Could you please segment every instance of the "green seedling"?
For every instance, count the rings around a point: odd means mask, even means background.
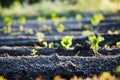
[[[60,21],[65,21],[66,19],[65,15],[64,17],[63,15],[61,18],[60,16]]]
[[[77,20],[81,20],[82,19],[82,15],[80,14],[76,14],[75,19]]]
[[[45,37],[44,33],[38,32],[37,31],[36,35],[35,35],[37,40],[39,41],[43,41],[44,37]]]
[[[116,67],[116,71],[117,75],[119,78],[120,80],[120,65]]]
[[[3,28],[3,32],[6,33],[11,33],[11,31],[12,19],[11,19],[8,17],[4,17],[4,21],[5,25]]]
[[[26,20],[27,19],[23,16],[21,16],[18,20],[18,21],[20,25],[19,26],[19,30],[22,31],[24,30],[24,26],[23,25],[25,24]]]
[[[50,16],[53,21],[56,17],[57,19],[57,14],[54,12],[53,11],[50,15]]]
[[[28,28],[26,31],[26,33],[31,34],[35,33],[34,32],[32,28]]]
[[[38,50],[32,49],[31,51],[31,55],[34,56],[38,56],[37,51]]]
[[[99,43],[103,41],[104,41],[104,37],[100,36],[102,35],[95,36],[94,34],[89,36],[88,37],[88,42],[93,50],[94,54],[97,55],[98,53],[99,47]]]
[[[44,42],[42,43],[45,48],[49,47],[47,48],[53,48],[54,47],[54,43],[52,42],[49,43],[49,44],[46,42]]]
[[[91,20],[91,24],[94,25],[98,25],[103,18],[104,20],[104,16],[101,14],[94,14]]]
[[[115,46],[120,47],[120,41],[115,44],[117,45]]]
[[[39,17],[41,16],[37,17],[37,21],[40,22],[42,22],[46,21],[46,17]]]
[[[43,46],[47,48],[48,45],[47,42],[43,41],[45,42],[42,42]]]
[[[54,42],[54,46],[57,47],[61,47],[61,44],[56,42],[55,44]]]
[[[64,48],[69,49],[72,44],[72,42],[73,36],[66,36],[62,38],[61,43],[61,44]]]
[[[52,26],[43,25],[42,28],[43,31],[48,31],[50,34],[52,32],[51,27]]]
[[[60,33],[64,31],[65,27],[63,24],[59,24],[56,28],[56,31]]]

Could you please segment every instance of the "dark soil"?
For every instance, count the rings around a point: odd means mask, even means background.
[[[84,78],[89,76],[93,76],[94,74],[98,74],[97,75],[103,72],[104,71],[110,71],[110,72],[115,74],[115,67],[118,65],[120,65],[120,55],[112,56],[102,56],[84,57],[80,57],[70,56],[72,57],[66,56],[59,56],[56,54],[55,54],[51,56],[47,56],[31,57],[16,57],[0,58],[0,74],[4,75],[8,80],[33,80],[38,76],[42,76],[44,80],[50,80],[56,75],[61,75],[67,78],[69,78],[73,76],[74,75],[76,75]],[[7,64],[9,65],[6,65]]]
[[[65,25],[65,29],[62,33],[58,33],[55,29],[55,26],[52,21],[48,21],[40,23],[33,21],[27,21],[27,22],[24,26],[25,30],[22,32],[20,32],[18,26],[20,25],[17,23],[13,23],[12,26],[12,33],[10,34],[3,34],[3,30],[2,29],[4,25],[3,22],[0,22],[0,75],[6,76],[7,80],[35,80],[36,77],[41,76],[42,76],[44,80],[52,80],[54,76],[59,75],[63,76],[69,80],[74,75],[85,78],[86,77],[90,77],[94,75],[94,74],[98,75],[103,72],[105,71],[109,71],[113,74],[117,74],[115,73],[115,69],[119,64],[120,66],[120,47],[116,47],[116,42],[120,41],[120,34],[116,34],[111,35],[106,32],[109,30],[114,31],[120,29],[120,22],[118,18],[112,18],[108,17],[104,20],[102,20],[100,24],[95,26],[91,25],[90,20],[91,19],[84,19],[80,21],[74,20],[70,20],[59,22]],[[72,41],[73,43],[72,48],[67,50],[61,47],[48,48],[44,48],[42,44],[42,41],[40,42],[36,40],[35,36],[36,32],[42,32],[46,35],[44,41],[50,42],[59,43],[62,37],[68,35],[73,35],[74,39]],[[87,36],[82,36],[82,32],[86,30],[89,30],[97,35],[99,32],[105,39],[106,40],[100,43],[99,55],[95,55],[87,42],[88,38]],[[43,31],[41,26],[45,24],[46,24],[52,27],[51,28],[52,32],[44,31]],[[37,57],[33,56],[30,56],[31,50],[35,48],[38,52],[37,51],[38,56]],[[27,33],[26,30],[28,29],[30,28],[32,29],[34,33],[32,34]],[[58,39],[53,38],[57,35]],[[105,45],[107,45],[110,47],[105,47]],[[89,27],[85,27],[86,24]]]

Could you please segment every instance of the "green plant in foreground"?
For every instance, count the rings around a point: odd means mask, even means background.
[[[65,27],[63,24],[59,24],[56,28],[56,31],[60,33],[64,31]]]
[[[38,50],[32,49],[31,51],[31,55],[34,56],[38,56],[37,51]]]
[[[61,44],[64,48],[69,49],[72,44],[72,42],[73,36],[66,36],[62,38],[61,43]]]
[[[116,67],[116,72],[118,77],[120,78],[120,65]]]
[[[104,41],[104,37],[100,36],[102,35],[95,36],[94,34],[89,36],[88,37],[88,42],[91,46],[91,48],[92,48],[95,55],[98,53],[99,47],[99,43],[103,41]]]

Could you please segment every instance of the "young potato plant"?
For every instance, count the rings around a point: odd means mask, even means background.
[[[66,36],[64,37],[63,37],[61,41],[61,45],[66,49],[69,49],[72,44],[72,42],[73,36]]]
[[[102,35],[95,36],[94,34],[89,36],[88,37],[88,42],[93,50],[94,54],[97,55],[98,53],[99,47],[99,43],[103,41],[104,41],[104,37],[100,36]]]
[[[104,20],[104,16],[101,14],[94,14],[91,20],[91,24],[94,25],[98,25],[103,18]]]
[[[4,21],[5,25],[3,28],[3,32],[6,33],[11,33],[11,31],[12,19],[11,19],[8,17],[4,17]]]
[[[38,50],[32,49],[31,51],[31,55],[34,56],[38,56],[37,51]]]
[[[60,33],[64,31],[65,27],[63,24],[58,24],[60,25],[56,26],[56,31]]]
[[[24,30],[24,26],[23,26],[26,22],[26,18],[23,16],[21,16],[18,20],[18,21],[20,25],[19,26],[19,30],[22,31]]]

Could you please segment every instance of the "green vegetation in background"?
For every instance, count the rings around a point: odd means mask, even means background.
[[[22,0],[24,1],[22,3],[21,0],[14,0],[14,1],[10,7],[9,8],[1,7],[0,8],[0,16],[4,17],[5,16],[17,17],[22,16],[28,17],[41,16],[45,16],[49,17],[50,14],[54,13],[58,15],[58,16],[67,15],[67,16],[80,13],[88,12],[92,13],[97,12],[116,12],[120,9],[119,5],[120,3],[117,2],[117,0],[89,0],[85,1],[87,0],[53,0],[55,1],[47,0],[39,0],[41,1],[30,5],[29,2],[27,4],[26,0]],[[9,1],[11,0],[6,0]],[[37,0],[33,0],[35,1]]]
[[[5,24],[3,28],[3,32],[6,33],[11,33],[11,31],[12,19],[8,17],[4,17],[4,24]]]

